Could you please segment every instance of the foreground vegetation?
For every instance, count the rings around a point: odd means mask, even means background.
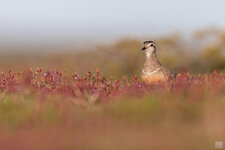
[[[99,70],[93,73],[89,72],[83,76],[80,76],[76,73],[69,74],[60,70],[48,71],[42,71],[40,67],[35,70],[32,70],[15,73],[11,71],[0,73],[0,145],[1,149],[41,150],[84,149],[94,149],[98,150],[113,149],[122,149],[126,150],[145,149],[214,149],[214,141],[224,141],[225,137],[225,123],[224,119],[225,111],[225,74],[217,72],[210,74],[196,75],[192,76],[187,72],[177,75],[175,79],[171,78],[165,83],[157,83],[150,85],[141,82],[136,75],[130,79],[124,77],[119,80],[112,78],[106,78],[101,75]]]

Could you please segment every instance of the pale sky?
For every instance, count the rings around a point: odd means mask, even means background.
[[[39,41],[44,42],[74,42],[114,40],[120,38],[128,36],[137,37],[153,36],[154,35],[164,34],[175,31],[188,32],[201,28],[209,26],[217,26],[225,29],[225,0],[144,0],[0,0],[0,43],[11,41],[22,42],[35,42]]]

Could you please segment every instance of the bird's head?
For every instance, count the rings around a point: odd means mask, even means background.
[[[156,44],[152,41],[146,41],[142,44],[144,45],[142,49],[143,52],[144,50],[148,59],[154,51],[155,53],[156,51]]]
[[[151,52],[156,50],[156,44],[152,41],[146,41],[142,44],[144,45],[142,49],[143,51],[147,51]]]

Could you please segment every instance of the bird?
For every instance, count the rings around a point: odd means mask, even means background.
[[[167,81],[170,75],[170,71],[161,64],[157,56],[156,47],[156,46],[155,42],[151,41],[146,41],[142,44],[144,45],[142,49],[141,50],[145,52],[146,56],[143,68],[142,69],[141,78],[143,82],[148,83],[164,82]]]

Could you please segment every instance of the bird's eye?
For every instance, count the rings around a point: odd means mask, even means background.
[[[155,45],[153,44],[149,45],[152,47]]]

